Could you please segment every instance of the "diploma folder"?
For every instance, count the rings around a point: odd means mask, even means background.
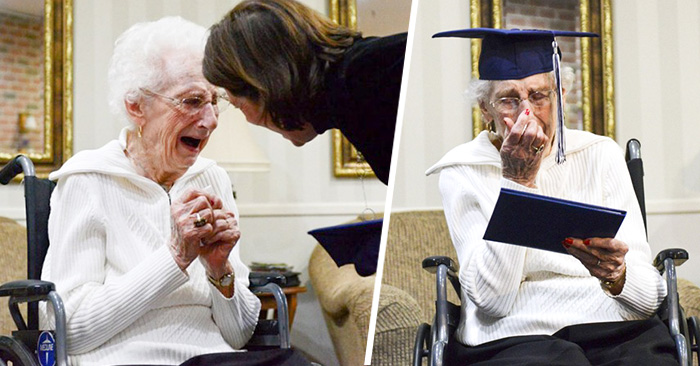
[[[614,237],[626,215],[625,211],[533,194],[525,192],[502,188],[497,202],[483,238],[487,240],[568,254],[561,241],[569,237],[583,239],[597,237]]]
[[[319,242],[332,258],[338,267],[351,263],[355,265],[356,272],[361,276],[365,277],[373,274],[376,272],[383,220],[384,219],[377,219],[316,229],[308,232],[311,235]]]

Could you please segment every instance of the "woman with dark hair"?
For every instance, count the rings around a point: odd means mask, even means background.
[[[240,3],[219,22],[213,26],[206,46],[203,72],[208,81],[227,90],[232,104],[241,109],[249,123],[265,127],[282,135],[298,147],[303,145],[328,129],[338,128],[362,154],[380,180],[387,185],[391,157],[407,35],[403,33],[391,36],[362,38],[360,33],[338,25],[304,5],[292,0],[247,0]]]

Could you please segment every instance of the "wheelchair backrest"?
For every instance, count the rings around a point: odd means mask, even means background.
[[[50,211],[50,198],[56,183],[49,180],[36,177],[33,164],[30,159],[22,155],[18,155],[5,166],[0,172],[0,183],[7,184],[16,176],[23,172],[24,176],[23,182],[24,186],[27,232],[27,279],[39,280],[49,244],[48,231],[48,222]],[[28,304],[27,325],[32,329],[38,329],[38,304],[35,302]]]

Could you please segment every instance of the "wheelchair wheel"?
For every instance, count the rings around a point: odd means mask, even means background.
[[[431,344],[432,346],[431,335],[431,328],[429,324],[423,323],[418,327],[414,347],[413,366],[423,366],[423,358],[428,358],[430,354]],[[430,363],[429,359],[427,363]]]
[[[8,366],[11,364],[15,366],[37,366],[38,363],[34,355],[20,342],[10,337],[4,336],[0,336],[0,359],[4,361]]]

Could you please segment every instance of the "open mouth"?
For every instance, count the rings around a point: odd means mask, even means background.
[[[180,140],[186,145],[193,148],[198,148],[202,140],[201,139],[191,138],[193,137],[182,136]]]

